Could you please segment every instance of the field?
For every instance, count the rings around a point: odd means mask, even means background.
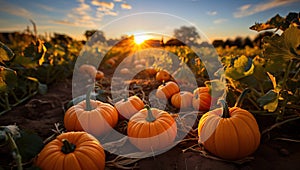
[[[111,46],[99,41],[82,42],[73,40],[67,36],[58,34],[46,40],[33,34],[16,34],[8,38],[6,43],[1,43],[0,64],[0,126],[0,169],[39,169],[39,166],[55,168],[55,161],[48,165],[39,158],[57,136],[74,131],[85,131],[93,136],[95,141],[99,142],[105,150],[104,160],[93,160],[105,165],[105,169],[276,169],[299,169],[300,149],[299,145],[300,135],[299,129],[300,117],[300,50],[299,17],[297,22],[292,22],[286,27],[287,21],[273,25],[268,22],[264,24],[256,24],[250,29],[261,30],[273,29],[277,26],[282,32],[281,34],[274,33],[270,36],[265,36],[261,41],[262,45],[250,47],[226,46],[215,46],[203,43],[196,47],[179,44],[165,44],[157,40],[138,43],[133,37],[128,37]],[[137,103],[118,108],[118,104],[131,100],[135,96],[142,104],[141,108]],[[240,109],[236,117],[232,114],[225,118],[227,105],[231,108]],[[79,106],[83,103],[83,113],[77,113],[78,118],[68,111]],[[190,92],[190,98],[173,99],[180,92]],[[204,137],[210,130],[215,139]],[[221,122],[232,118],[232,125]],[[144,121],[138,122],[139,115]],[[153,123],[150,128],[143,127]],[[138,141],[130,138],[126,136],[135,137]],[[95,116],[101,113],[107,116]],[[93,149],[90,153],[96,157]],[[89,113],[93,116],[86,118]],[[229,108],[228,112],[235,112]],[[217,117],[208,117],[215,114]],[[216,149],[211,145],[217,145]],[[96,33],[93,38],[97,39]],[[58,156],[63,157],[66,153]],[[159,114],[154,113],[158,110]]]

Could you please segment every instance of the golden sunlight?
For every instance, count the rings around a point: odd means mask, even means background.
[[[149,35],[134,35],[134,42],[138,45],[142,44],[143,42],[151,38]]]

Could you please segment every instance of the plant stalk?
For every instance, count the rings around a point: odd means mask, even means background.
[[[148,113],[146,119],[146,121],[150,122],[154,122],[156,119],[153,115],[153,114],[149,105],[145,105],[146,110],[147,108]]]
[[[88,89],[86,96],[86,111],[90,111],[94,109],[93,108],[91,104],[91,98],[90,100],[91,96],[91,92],[93,91],[94,87],[92,84]]]
[[[72,152],[74,152],[74,151],[76,147],[77,146],[71,143],[66,139],[63,139],[62,141],[63,145],[61,149],[61,150],[64,154],[68,154]]]
[[[247,89],[244,89],[238,98],[234,106],[235,107],[241,107],[242,105],[242,103],[245,97],[245,95],[251,91],[249,88],[245,88]]]
[[[219,100],[220,104],[221,103],[223,110],[223,112],[221,116],[223,118],[230,118],[230,114],[228,106],[225,100]]]

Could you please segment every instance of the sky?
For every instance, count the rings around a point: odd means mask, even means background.
[[[36,23],[39,34],[50,33],[62,33],[78,39],[84,38],[84,31],[95,29],[102,30],[107,38],[119,38],[123,35],[133,34],[137,34],[145,32],[166,37],[172,37],[174,30],[184,26],[195,26],[202,39],[210,41],[217,39],[235,38],[236,36],[249,37],[253,38],[258,33],[248,28],[257,22],[264,22],[277,14],[285,16],[290,12],[299,12],[300,6],[300,0],[8,0],[0,0],[0,32],[23,31],[28,26],[32,27],[30,19]]]

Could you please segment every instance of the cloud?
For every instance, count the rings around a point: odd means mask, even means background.
[[[113,0],[116,2],[122,2],[122,0]]]
[[[47,11],[52,12],[56,11],[56,9],[46,5],[37,3],[34,3],[34,5],[38,8],[40,8]]]
[[[233,13],[233,16],[236,18],[240,18],[248,16],[264,11],[274,8],[290,4],[295,2],[299,0],[269,0],[269,1],[262,3],[251,5],[253,4],[247,4],[240,7],[239,7],[237,11]]]
[[[114,7],[114,3],[112,2],[105,2],[96,0],[92,0],[91,4],[97,6],[108,9],[111,9],[111,11]]]
[[[128,4],[124,3],[122,5],[121,3],[121,8],[124,9],[132,9],[132,6]]]
[[[0,1],[0,11],[3,12],[4,12],[11,15],[22,17],[28,19],[28,18],[32,18],[34,15],[33,13],[24,8],[20,7],[16,5],[11,4],[4,1]]]
[[[52,20],[52,22],[56,24],[69,25],[73,25],[74,27],[75,24],[76,23],[65,20]]]
[[[90,28],[96,28],[97,26],[96,21],[100,20],[94,16],[92,15],[94,14],[90,5],[88,4],[83,0],[78,0],[79,3],[78,4],[75,8],[71,9],[71,10],[67,15],[66,13],[66,18],[57,20],[52,20],[53,23],[65,25],[70,26],[76,26]]]
[[[220,24],[225,22],[229,19],[219,18],[221,19],[217,19],[212,22],[215,24]]]
[[[207,15],[213,16],[217,15],[217,11],[209,11],[208,10]]]

